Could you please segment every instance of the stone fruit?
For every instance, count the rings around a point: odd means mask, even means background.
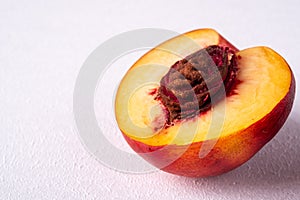
[[[115,115],[119,127],[129,145],[146,160],[161,170],[178,175],[193,177],[202,177],[218,175],[229,171],[243,164],[259,151],[266,143],[272,139],[284,124],[292,108],[295,92],[295,81],[292,71],[284,58],[270,48],[261,46],[239,50],[231,44],[213,29],[199,29],[180,35],[161,44],[148,52],[137,61],[129,70],[120,83],[115,100]]]

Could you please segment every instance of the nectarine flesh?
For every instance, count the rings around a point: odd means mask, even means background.
[[[202,177],[218,175],[229,171],[239,166],[248,160],[276,135],[286,120],[292,108],[295,91],[295,82],[293,74],[288,64],[278,53],[267,47],[254,47],[240,51],[213,29],[199,29],[175,37],[159,45],[142,56],[129,70],[120,83],[115,100],[115,115],[119,127],[129,145],[146,160],[163,171],[179,175],[193,177]],[[197,46],[189,44],[186,39],[193,41]],[[203,156],[200,151],[206,152]]]

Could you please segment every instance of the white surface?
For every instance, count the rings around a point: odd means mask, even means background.
[[[229,199],[300,199],[300,144],[299,127],[300,107],[298,94],[292,114],[284,127],[273,140],[269,143],[252,159],[240,168],[218,177],[203,179],[190,179],[171,175],[163,172],[141,175],[123,174],[107,168],[95,160],[83,147],[77,135],[72,112],[72,98],[75,80],[82,63],[97,46],[114,35],[134,29],[151,27],[168,29],[181,32],[203,27],[215,28],[240,49],[252,46],[265,45],[272,47],[286,58],[295,73],[296,79],[300,77],[300,65],[299,54],[300,50],[299,1],[221,1],[201,1],[197,0],[175,1],[93,1],[63,1],[59,0],[49,1],[1,0],[0,5],[0,135],[0,199]]]

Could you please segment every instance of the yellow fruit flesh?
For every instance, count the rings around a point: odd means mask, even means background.
[[[242,50],[236,54],[242,57],[238,62],[239,69],[237,79],[242,82],[236,86],[236,94],[228,97],[216,105],[212,110],[192,119],[182,121],[169,128],[160,127],[165,119],[163,113],[163,106],[157,101],[153,99],[156,96],[150,94],[153,88],[157,88],[161,79],[167,72],[169,67],[178,60],[193,52],[188,52],[185,47],[184,39],[179,37],[168,41],[162,45],[163,49],[171,49],[181,53],[179,54],[183,56],[174,55],[171,51],[166,51],[159,48],[153,49],[144,56],[131,68],[123,79],[119,87],[116,98],[116,116],[119,127],[123,133],[137,141],[153,146],[157,146],[173,144],[181,145],[201,141],[227,136],[233,134],[246,128],[258,121],[268,114],[287,93],[291,82],[291,74],[288,66],[282,57],[272,50],[266,47],[258,47]],[[200,38],[204,35],[192,33],[188,36],[201,46],[210,44],[204,44]],[[211,40],[213,44],[218,44],[218,37],[214,38],[214,34],[210,33],[212,36]]]

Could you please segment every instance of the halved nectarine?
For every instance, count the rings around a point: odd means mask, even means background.
[[[239,50],[212,29],[199,29],[176,37],[169,40],[151,50],[139,59],[126,74],[119,85],[115,101],[115,112],[118,125],[126,140],[133,149],[153,165],[164,171],[183,176],[198,177],[212,176],[227,172],[239,166],[248,160],[275,136],[286,120],[292,108],[295,91],[295,82],[293,74],[288,64],[278,53],[267,47],[254,47],[243,50]]]

